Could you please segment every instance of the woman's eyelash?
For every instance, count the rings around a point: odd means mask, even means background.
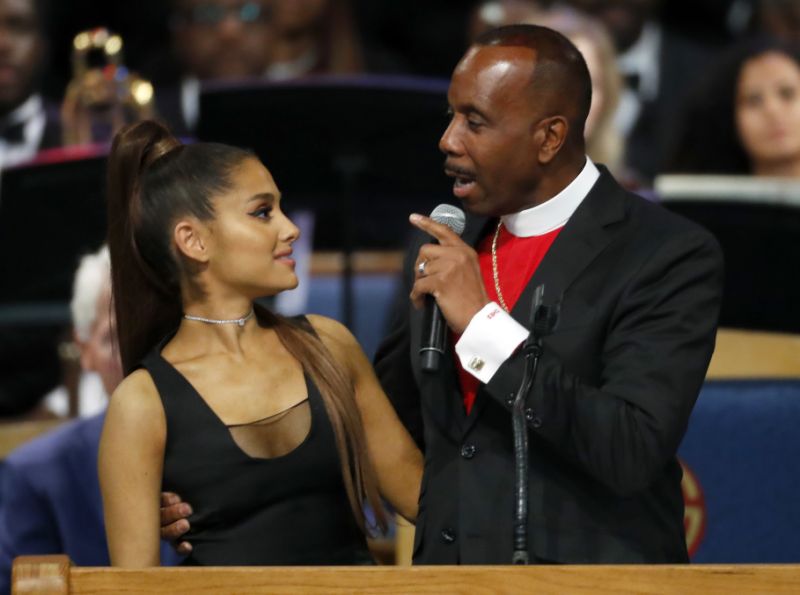
[[[264,206],[260,207],[251,213],[252,216],[257,217],[268,217],[272,210],[272,206]]]

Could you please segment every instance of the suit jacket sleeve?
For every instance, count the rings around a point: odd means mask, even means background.
[[[420,449],[424,449],[424,435],[420,394],[413,372],[410,356],[410,341],[409,296],[411,289],[409,282],[409,275],[403,274],[392,309],[390,329],[378,348],[374,360],[374,368],[382,386],[399,417]],[[411,249],[405,255],[404,271],[408,271],[418,251]]]
[[[531,445],[535,450],[538,438],[562,456],[567,464],[575,465],[620,495],[631,494],[649,485],[675,455],[703,380],[713,351],[722,287],[722,256],[716,241],[704,231],[692,227],[657,246],[631,277],[608,320],[608,328],[599,353],[586,355],[599,358],[602,370],[599,384],[590,384],[570,372],[548,348],[546,338],[535,381],[526,401],[529,424],[535,437]],[[524,367],[522,356],[518,352],[504,363],[486,387],[492,397],[504,403],[520,384]]]
[[[57,530],[57,524],[47,504],[40,496],[22,472],[12,463],[6,463],[2,470],[2,502],[0,506],[0,593],[7,592],[10,587],[11,564],[17,555],[60,553],[63,549]]]

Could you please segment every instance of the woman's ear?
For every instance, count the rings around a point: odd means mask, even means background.
[[[569,123],[565,117],[557,115],[542,120],[537,123],[533,132],[536,152],[540,163],[545,164],[553,160],[565,143],[569,129]]]
[[[204,263],[208,262],[209,258],[210,236],[208,227],[196,218],[187,218],[178,221],[174,228],[173,238],[179,252],[184,256],[195,262]]]

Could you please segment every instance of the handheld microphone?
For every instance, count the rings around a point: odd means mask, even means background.
[[[441,311],[432,295],[426,295],[425,300],[425,307],[422,331],[422,344],[419,351],[421,367],[423,371],[434,372],[439,369],[440,361],[446,347],[447,339],[447,327]],[[445,225],[459,236],[463,233],[465,225],[465,214],[460,208],[447,204],[439,204],[431,213],[430,218],[436,222]]]

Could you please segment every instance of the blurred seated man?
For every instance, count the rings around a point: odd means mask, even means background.
[[[59,146],[61,135],[57,106],[45,101],[39,93],[39,85],[44,68],[47,42],[45,36],[46,0],[0,0],[0,170],[31,159],[39,150]],[[57,338],[51,328],[13,327],[1,327],[0,332],[0,417],[27,415],[36,407],[43,395],[57,384],[60,371],[56,348]]]
[[[12,561],[18,555],[66,553],[76,565],[97,566],[109,564],[97,470],[98,445],[104,417],[103,413],[91,417],[72,421],[14,451],[4,463],[0,477],[0,593],[8,593]],[[113,391],[122,378],[111,305],[110,268],[108,250],[105,246],[96,253],[83,258],[76,274],[71,307],[76,342],[81,352],[80,364],[84,370],[98,373],[108,394]],[[167,547],[161,554],[165,564],[175,560],[175,555]]]
[[[45,0],[0,0],[0,169],[28,160],[41,149],[60,145],[60,133],[57,115],[57,107],[46,104],[38,90],[45,63],[47,43],[44,24],[46,13]]]

